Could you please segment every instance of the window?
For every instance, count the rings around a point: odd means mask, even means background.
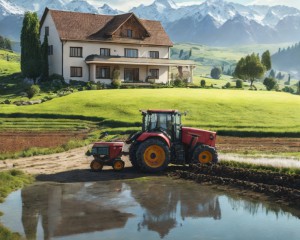
[[[97,66],[96,69],[96,78],[107,79],[111,78],[110,77],[110,68],[108,67],[101,67]]]
[[[82,57],[82,47],[70,47],[70,57]]]
[[[158,59],[159,57],[159,51],[150,51],[149,54],[150,59],[151,58],[155,58]]]
[[[49,45],[48,48],[48,55],[53,55],[53,45]]]
[[[125,48],[125,57],[137,58],[138,56],[138,50],[137,49],[133,49]]]
[[[127,36],[128,38],[132,38],[133,36],[133,31],[131,29],[127,29],[126,32],[127,32]]]
[[[82,67],[70,67],[70,77],[82,77]]]
[[[100,55],[103,56],[110,56],[110,49],[106,48],[100,48]]]
[[[49,27],[47,25],[45,28],[45,35],[48,36],[49,36]]]
[[[153,78],[158,79],[159,77],[159,69],[151,69],[149,70],[150,74],[150,77]]]

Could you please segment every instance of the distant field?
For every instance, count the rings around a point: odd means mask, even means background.
[[[192,50],[191,60],[195,60],[197,63],[197,67],[195,70],[195,75],[202,75],[209,74],[212,67],[215,66],[225,66],[225,69],[231,68],[234,69],[234,66],[240,58],[245,56],[254,52],[261,55],[264,51],[269,50],[272,55],[280,48],[287,47],[295,43],[268,44],[261,44],[240,46],[228,47],[214,47],[197,44],[185,43],[179,43],[175,44],[171,51],[172,57],[176,59],[179,58],[180,51],[183,50],[183,58]]]
[[[128,130],[135,130],[140,126],[141,116],[138,109],[178,109],[182,111],[188,111],[188,115],[182,118],[184,125],[220,131],[230,134],[240,132],[252,132],[258,134],[263,133],[300,134],[300,105],[299,96],[285,93],[256,91],[202,89],[130,89],[126,90],[107,90],[78,92],[65,97],[57,98],[43,104],[27,106],[2,105],[0,116],[0,129],[4,130],[8,127],[12,130],[24,129],[32,130],[36,128],[69,129],[90,127],[88,122],[97,122],[103,127],[115,133]],[[47,127],[45,123],[46,119],[51,119]],[[51,121],[56,122],[51,127]]]
[[[0,50],[0,76],[4,76],[9,75],[13,73],[20,72],[20,56],[17,54],[10,52],[2,50]]]

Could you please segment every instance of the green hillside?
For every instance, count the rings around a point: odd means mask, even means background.
[[[51,121],[58,121],[58,119],[65,119],[60,122],[59,126],[64,129],[73,128],[75,123],[82,127],[88,127],[88,122],[99,122],[101,128],[106,128],[111,130],[116,128],[120,131],[137,129],[141,120],[139,109],[178,109],[182,111],[188,111],[188,115],[183,118],[184,125],[214,130],[226,134],[235,134],[251,132],[256,135],[275,133],[284,135],[286,132],[289,135],[300,134],[300,105],[299,96],[284,93],[260,91],[247,91],[227,90],[205,89],[188,89],[134,89],[89,91],[79,92],[63,97],[51,100],[42,104],[27,106],[1,105],[0,122],[0,129],[18,129],[27,124],[30,130],[39,129],[43,129],[41,120],[48,121],[47,119],[53,119],[47,124],[51,126]],[[31,122],[35,122],[35,124],[28,124]],[[24,122],[19,120],[24,118]]]

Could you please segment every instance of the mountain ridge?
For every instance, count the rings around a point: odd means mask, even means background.
[[[137,16],[141,18],[161,21],[168,34],[174,42],[192,42],[196,43],[223,46],[259,43],[277,43],[289,41],[299,41],[300,35],[299,31],[300,23],[300,10],[295,8],[281,5],[276,6],[256,5],[247,6],[222,0],[208,0],[202,3],[189,6],[178,6],[173,0],[156,0],[149,5],[140,5],[131,9],[130,12],[134,12]],[[20,28],[20,19],[25,11],[36,11],[40,17],[46,7],[59,10],[76,11],[112,15],[125,13],[117,9],[112,8],[106,3],[101,6],[94,6],[87,0],[59,0],[55,1],[49,0],[0,0],[0,30],[2,34],[15,40],[19,40]],[[15,19],[18,19],[15,25],[6,23]]]

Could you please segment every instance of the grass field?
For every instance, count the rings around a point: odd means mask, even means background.
[[[0,129],[6,130],[9,126],[10,130],[18,129],[22,126],[31,130],[37,127],[47,129],[46,124],[41,119],[56,121],[57,129],[68,128],[74,128],[75,123],[84,126],[88,125],[86,121],[97,122],[102,126],[110,128],[136,129],[140,125],[141,117],[138,109],[178,109],[182,111],[188,111],[188,115],[183,118],[183,123],[188,126],[199,127],[230,133],[240,132],[269,133],[287,133],[291,134],[296,133],[300,134],[300,105],[299,96],[285,93],[260,91],[249,91],[206,89],[128,89],[126,90],[107,90],[78,92],[65,97],[57,98],[39,105],[23,106],[3,105],[0,114]],[[59,122],[58,119],[66,119]]]

